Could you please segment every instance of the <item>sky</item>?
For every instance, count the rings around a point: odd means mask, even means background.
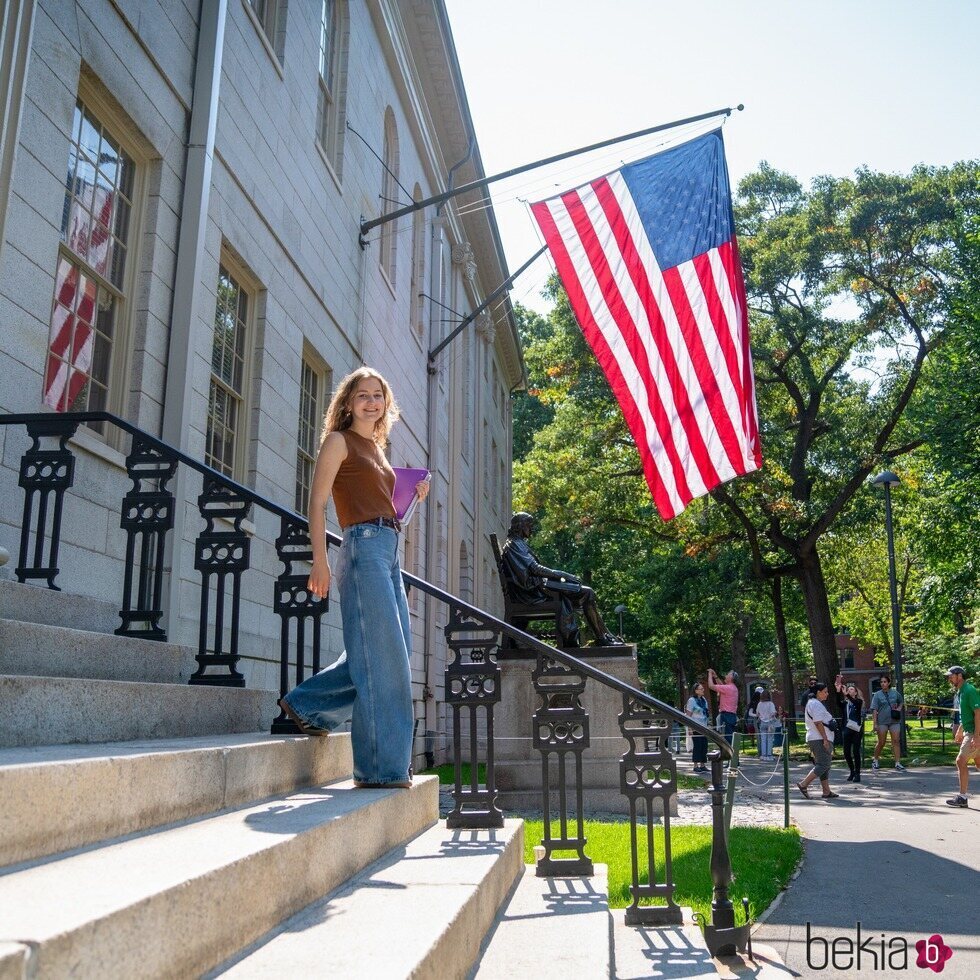
[[[731,116],[723,129],[733,184],[764,160],[808,183],[816,174],[847,175],[860,166],[901,173],[920,163],[940,165],[980,156],[980,77],[977,72],[980,0],[575,0],[445,0],[485,170],[488,175],[589,143],[742,102],[746,110]],[[713,127],[710,123],[631,142],[493,185],[491,191],[510,270],[518,269],[542,244],[525,202],[540,200]],[[552,266],[544,256],[516,283],[511,298],[544,313],[550,304],[539,296]]]

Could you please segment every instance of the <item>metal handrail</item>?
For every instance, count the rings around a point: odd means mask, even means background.
[[[713,886],[712,919],[704,934],[713,955],[745,947],[751,923],[735,926],[734,908],[728,896],[732,873],[724,814],[722,759],[734,754],[724,737],[660,700],[406,571],[403,581],[445,605],[451,613],[444,634],[455,659],[445,669],[445,698],[453,713],[456,782],[454,811],[447,816],[448,828],[503,826],[493,775],[493,707],[500,700],[501,670],[494,654],[505,634],[538,658],[533,687],[543,703],[535,713],[534,743],[543,761],[543,813],[551,813],[549,763],[557,755],[560,818],[554,834],[547,819],[538,874],[591,874],[594,866],[584,850],[582,751],[588,746],[588,716],[579,702],[587,677],[622,695],[620,730],[629,747],[620,761],[621,791],[629,803],[633,864],[632,903],[626,911],[627,924],[661,924],[681,921],[670,870],[668,799],[675,790],[676,764],[664,738],[668,718],[709,739],[718,749],[711,753],[712,842],[710,867]],[[296,680],[302,681],[305,622],[314,620],[312,667],[319,671],[320,627],[328,599],[311,597],[305,570],[292,571],[293,562],[312,560],[308,518],[274,502],[109,412],[0,414],[0,425],[25,425],[33,443],[21,459],[20,482],[25,497],[19,580],[44,578],[54,591],[64,494],[74,483],[75,458],[66,444],[83,422],[107,423],[133,436],[125,467],[134,486],[123,499],[121,527],[128,533],[120,635],[166,640],[166,632],[159,627],[164,548],[178,501],[167,486],[181,463],[202,475],[205,487],[197,502],[206,525],[197,538],[194,567],[202,573],[198,669],[188,683],[244,687],[245,677],[236,670],[242,573],[249,569],[249,538],[240,523],[253,505],[281,519],[275,550],[285,569],[276,580],[274,610],[281,618],[280,690],[287,692],[291,622],[295,618]],[[480,786],[474,765],[468,789],[462,786],[461,717],[468,710],[471,763],[477,759],[477,711],[484,711],[487,741],[486,786]],[[664,806],[666,875],[657,884],[652,841],[653,808],[658,799]],[[574,771],[576,830],[568,831],[565,761],[569,755]],[[223,650],[224,581],[231,576],[231,651]],[[641,880],[639,821],[645,812],[648,881]],[[208,606],[212,577],[217,584],[213,646],[208,646]],[[35,497],[38,509],[32,566],[27,563]],[[284,713],[272,723],[272,732],[295,732]],[[42,562],[48,515],[51,523],[48,563]],[[214,518],[231,519],[233,530],[215,530]],[[58,449],[40,449],[40,439],[57,438]],[[666,905],[640,907],[648,898],[665,898]],[[342,545],[342,537],[325,531],[328,544]],[[228,667],[228,674],[208,674],[210,667]],[[138,576],[135,551],[138,536],[141,540]],[[577,852],[575,859],[556,856],[568,850]],[[131,602],[137,577],[140,598]],[[144,480],[157,486],[144,490]]]
[[[407,583],[446,605],[454,606],[486,627],[499,631],[518,641],[524,647],[558,662],[622,694],[627,695],[692,729],[692,733],[704,736],[720,749],[724,758],[731,758],[732,750],[727,741],[711,728],[694,721],[682,711],[568,653],[561,648],[551,646],[520,629],[408,572],[402,571],[403,578]],[[283,507],[112,413],[101,412],[0,414],[0,425],[24,425],[65,420],[81,423],[106,422],[142,439],[152,446],[202,474],[219,481],[250,502],[279,517],[310,530],[306,516]],[[325,535],[330,543],[339,547],[343,538],[328,530]]]

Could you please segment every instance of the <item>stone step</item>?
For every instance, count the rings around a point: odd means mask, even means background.
[[[20,977],[66,977],[85,978],[128,977],[183,978],[202,974],[269,931],[274,926],[337,887],[391,849],[418,835],[437,820],[437,778],[420,776],[409,790],[356,790],[350,780],[273,798],[260,804],[144,834],[0,875],[0,943],[15,941],[31,947],[30,959]],[[360,944],[388,945],[376,922]]]
[[[0,675],[0,747],[107,742],[268,731],[277,712],[277,694],[270,691],[217,687],[88,679]]]
[[[190,648],[142,639],[107,635],[67,627],[0,619],[0,674],[83,678],[176,684],[186,683],[198,666]]]
[[[599,863],[592,877],[537,878],[534,866],[526,866],[514,892],[499,913],[492,932],[487,937],[474,977],[480,980],[513,980],[526,977],[547,978],[605,978],[615,976],[611,943],[611,916],[608,904],[607,867]]]
[[[122,623],[119,614],[120,604],[118,600],[110,601],[53,590],[46,587],[0,579],[0,616],[17,621],[66,627],[100,633],[111,633]]]
[[[263,798],[349,777],[352,769],[349,734],[312,738],[275,737],[258,733],[180,739],[4,749],[0,757],[0,867],[29,860],[255,801]]]
[[[482,939],[523,867],[523,820],[508,820],[500,830],[447,830],[443,822],[387,856],[330,895],[286,921],[269,936],[207,976],[229,978],[333,976],[340,978],[403,978],[444,980],[469,976]]]

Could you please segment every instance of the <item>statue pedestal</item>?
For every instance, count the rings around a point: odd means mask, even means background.
[[[532,675],[536,664],[536,654],[518,648],[498,655],[501,671],[501,697],[494,714],[495,742],[495,777],[498,805],[505,810],[542,810],[542,757],[532,744],[532,717],[540,702],[534,690]],[[628,815],[628,800],[620,791],[620,759],[629,746],[620,731],[618,717],[622,710],[622,694],[588,678],[581,703],[589,715],[590,746],[583,752],[583,808],[586,815],[610,813]],[[640,688],[634,645],[612,647],[569,649],[568,653],[636,688]],[[551,764],[551,807],[557,807],[557,765]],[[574,785],[569,782],[567,797],[570,808],[575,804]],[[678,813],[676,792],[670,799],[670,815]],[[570,782],[575,768],[570,759],[567,768]]]

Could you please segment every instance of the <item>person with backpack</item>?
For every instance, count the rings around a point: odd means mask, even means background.
[[[873,757],[872,770],[879,770],[879,760],[886,738],[890,734],[896,770],[904,772],[906,768],[901,761],[900,733],[902,720],[902,710],[903,702],[900,693],[891,687],[890,675],[881,674],[879,678],[879,690],[874,693],[870,706],[873,716],[873,724],[878,738]]]

